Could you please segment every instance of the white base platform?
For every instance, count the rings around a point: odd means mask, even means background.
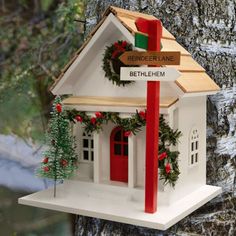
[[[125,223],[147,227],[161,230],[165,230],[173,225],[207,202],[222,192],[221,188],[207,185],[201,187],[194,192],[169,206],[158,206],[158,211],[154,214],[150,214],[144,213],[144,204],[143,200],[144,190],[140,189],[130,189],[127,187],[121,186],[117,186],[76,181],[67,181],[64,184],[57,186],[57,197],[53,198],[53,189],[49,189],[26,196],[19,199],[19,203],[21,204],[43,208],[87,216],[93,217]]]

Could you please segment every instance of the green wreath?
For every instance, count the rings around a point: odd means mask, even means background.
[[[103,69],[105,72],[105,77],[107,77],[114,85],[114,83],[119,86],[121,85],[124,86],[128,84],[132,83],[132,81],[121,81],[120,78],[120,67],[125,67],[126,65],[122,63],[119,59],[119,56],[126,51],[132,51],[133,48],[131,44],[126,41],[118,41],[109,46],[107,46],[105,52],[103,60]]]

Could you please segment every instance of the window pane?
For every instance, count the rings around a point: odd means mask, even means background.
[[[83,139],[83,147],[87,148],[88,146],[88,139]]]
[[[93,150],[94,146],[94,142],[92,138],[91,140],[91,147]]]
[[[124,142],[128,143],[128,137],[124,136],[123,137]]]
[[[194,142],[192,142],[191,145],[191,151],[194,151]]]
[[[94,153],[95,152],[91,151],[91,161],[94,161]]]
[[[128,145],[124,145],[124,156],[128,156]]]
[[[191,164],[195,163],[194,162],[194,155],[191,155]]]
[[[89,160],[89,155],[88,151],[83,151],[83,159],[85,160]]]
[[[195,149],[198,150],[198,141],[196,141],[195,144]]]
[[[115,144],[114,147],[114,154],[117,155],[121,155],[121,144]]]
[[[198,161],[198,153],[196,153],[195,156],[195,163],[199,162]]]
[[[114,139],[116,141],[121,141],[121,130],[120,130],[116,132]]]

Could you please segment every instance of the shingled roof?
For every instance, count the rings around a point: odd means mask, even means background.
[[[177,41],[176,43],[175,37],[167,30],[163,26],[163,35],[161,40],[162,46],[162,51],[181,51],[181,61],[180,65],[176,66],[170,65],[181,72],[181,76],[175,82],[180,88],[184,93],[209,92],[217,91],[219,88],[215,82],[206,74],[205,69],[201,66],[191,57],[190,53],[183,48]],[[98,29],[103,23],[109,14],[112,13],[133,36],[138,31],[135,24],[136,19],[141,17],[145,19],[158,19],[151,15],[131,11],[111,6],[105,12],[102,19],[90,34],[87,39],[81,47],[63,69],[60,75],[54,83],[51,88],[51,90],[54,89],[57,84],[61,79],[64,75],[68,69],[78,57],[80,53],[86,46]]]

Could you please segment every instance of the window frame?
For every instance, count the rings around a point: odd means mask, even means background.
[[[81,145],[81,162],[89,163],[93,163],[94,161],[94,139],[92,134],[89,134],[84,131],[82,132]],[[88,159],[85,159],[84,156],[84,151],[87,151],[88,153]],[[84,140],[87,140],[88,146],[86,147],[84,147]]]
[[[199,157],[199,146],[200,148],[199,141],[200,143],[199,135],[200,137],[198,129],[195,127],[193,127],[190,132],[189,139],[189,156],[188,161],[189,167],[197,166],[198,165],[200,160]]]

